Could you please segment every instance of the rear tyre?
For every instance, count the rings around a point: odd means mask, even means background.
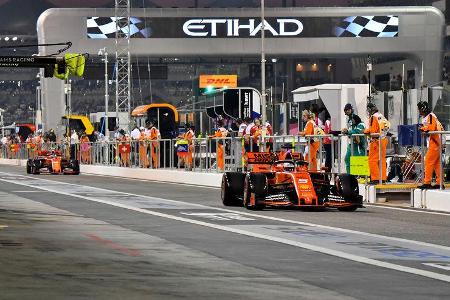
[[[31,174],[35,174],[37,175],[41,173],[39,171],[42,165],[42,161],[40,160],[33,160],[30,162],[31,168],[30,170]]]
[[[77,160],[71,160],[71,162],[70,162],[72,167],[73,173],[71,174],[75,175],[79,175],[80,173],[80,168],[79,161]]]
[[[267,188],[267,180],[265,174],[249,174],[245,177],[244,186],[244,194],[243,199],[244,205],[247,209],[252,210],[263,210],[265,207],[265,199]],[[253,192],[255,199],[255,203],[251,203],[251,195]]]
[[[27,174],[32,174],[32,161],[30,158],[27,162],[26,166],[26,170]]]
[[[242,206],[242,201],[239,200],[234,194],[232,189],[229,184],[226,174],[225,173],[222,177],[221,190],[221,198],[224,205],[225,206]]]

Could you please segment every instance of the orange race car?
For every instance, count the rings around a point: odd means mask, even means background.
[[[32,159],[28,159],[26,167],[27,174],[38,174],[42,173],[59,174],[67,174],[78,175],[80,172],[80,166],[78,160],[70,160],[63,157],[61,151],[55,150],[50,151],[39,151],[38,156]]]
[[[359,194],[359,188],[356,176],[345,174],[334,174],[308,171],[308,162],[301,160],[277,160],[276,154],[268,153],[247,153],[248,165],[252,167],[252,171],[244,173],[238,172],[228,172],[223,174],[221,189],[221,198],[225,206],[243,206],[249,209],[258,210],[268,207],[311,207],[322,208],[329,207],[344,211],[353,211],[362,206],[362,198]]]

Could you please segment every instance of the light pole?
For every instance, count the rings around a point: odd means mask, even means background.
[[[35,123],[36,129],[41,129],[42,127],[42,90],[40,84],[41,77],[41,73],[39,72],[36,77],[39,81],[39,85],[36,86],[36,108]]]
[[[272,58],[272,61],[274,69],[274,95],[276,99],[277,96],[277,58]]]
[[[103,56],[105,57],[101,60],[104,62],[105,66],[105,115],[104,119],[105,129],[105,136],[108,140],[109,138],[109,126],[108,113],[109,97],[108,76],[108,53],[106,47],[101,49],[100,49],[98,53],[99,56]]]
[[[265,1],[261,0],[261,25],[262,23],[261,30],[261,93],[262,99],[261,103],[262,107],[261,109],[262,119],[262,124],[266,124],[267,117],[266,114],[266,90],[265,65],[266,61],[265,56]]]
[[[2,139],[4,136],[4,123],[3,114],[5,111],[5,110],[0,108],[0,120],[2,131]]]
[[[372,60],[370,55],[368,55],[367,64],[368,79],[369,95],[369,102],[371,102],[371,78],[372,64]]]

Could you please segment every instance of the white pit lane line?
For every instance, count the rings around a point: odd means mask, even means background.
[[[171,203],[199,208],[222,211],[237,213],[236,211],[186,203],[180,201],[170,200],[108,190],[92,187],[65,183],[44,179],[0,172],[0,181],[34,188],[50,192],[104,204],[162,218],[188,223],[251,237],[293,246],[361,263],[389,269],[421,276],[450,283],[450,276],[425,270],[366,257],[319,245],[315,245],[290,238],[279,236],[270,235],[265,232],[254,232],[246,229],[246,226],[221,225],[160,212],[116,202],[113,200],[96,198],[96,195],[106,194],[123,195],[123,198],[136,196],[154,201],[158,199],[167,203]],[[300,224],[314,227],[331,229],[337,232],[353,233],[365,236],[374,236],[380,238],[405,242],[412,244],[431,246],[435,249],[441,249],[449,251],[449,247],[410,240],[388,237],[338,228],[293,221],[246,213],[239,213],[242,215],[253,216],[251,217],[280,221],[286,223]],[[77,189],[80,191],[91,193],[89,196],[76,194]],[[65,187],[65,190],[60,190]]]
[[[405,207],[392,207],[384,205],[378,205],[374,204],[364,203],[364,207],[370,207],[379,209],[398,210],[396,211],[407,212],[436,215],[449,216],[450,218],[450,212],[446,212],[430,211],[418,208],[413,208],[413,209]],[[132,181],[147,182],[161,184],[175,185],[182,186],[194,187],[203,189],[207,189],[220,190],[220,187],[214,187],[182,183],[168,182],[153,180],[142,179],[132,178],[126,178],[126,180]],[[122,177],[111,175],[103,175],[99,174],[83,173],[84,175],[100,177],[110,177],[114,178],[123,179]]]

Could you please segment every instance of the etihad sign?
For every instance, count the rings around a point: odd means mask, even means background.
[[[221,88],[226,87],[230,88],[237,87],[237,75],[200,75],[199,80],[199,88],[205,88],[209,87],[216,88]]]
[[[183,30],[186,35],[193,37],[223,37],[245,37],[253,37],[260,33],[262,28],[262,23],[258,18],[242,19],[243,18],[217,19],[212,18],[210,19],[191,19],[185,22],[183,26]],[[303,26],[302,22],[296,19],[288,18],[278,18],[271,24],[265,19],[264,26],[264,30],[275,37],[279,36],[282,37],[297,36],[301,34],[303,30]]]

